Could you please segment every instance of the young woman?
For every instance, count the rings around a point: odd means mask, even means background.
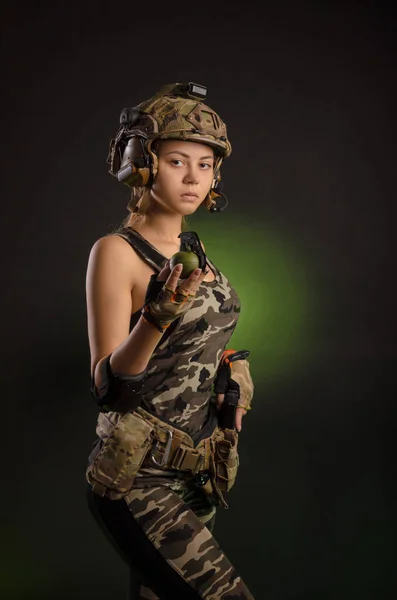
[[[88,501],[92,515],[118,553],[140,578],[137,590],[131,590],[131,598],[152,600],[199,599],[250,599],[254,598],[211,534],[217,505],[227,506],[223,494],[233,485],[238,465],[237,443],[242,417],[249,408],[254,390],[247,359],[225,349],[236,324],[240,309],[238,296],[223,274],[208,259],[197,235],[193,240],[198,267],[187,274],[183,265],[169,261],[179,250],[186,216],[193,214],[201,205],[217,211],[224,200],[219,188],[221,162],[232,152],[223,121],[203,101],[203,88],[195,84],[175,84],[162,89],[145,103],[123,111],[119,131],[112,142],[108,159],[111,173],[132,188],[131,213],[118,230],[97,240],[90,253],[87,272],[87,306],[93,394],[99,406],[96,443],[87,463]],[[233,426],[222,429],[217,422],[228,385],[239,393]]]

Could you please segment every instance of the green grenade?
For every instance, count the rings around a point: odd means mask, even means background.
[[[182,279],[189,277],[193,270],[199,267],[199,259],[198,255],[194,252],[188,251],[183,251],[181,250],[176,253],[170,258],[170,269],[172,270],[177,264],[182,263],[183,267],[180,277]]]

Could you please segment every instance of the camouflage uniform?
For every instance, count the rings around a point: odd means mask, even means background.
[[[196,476],[185,472],[156,468],[148,455],[136,476],[133,487],[126,497],[120,500],[110,500],[89,492],[89,503],[94,516],[128,564],[132,565],[149,587],[142,583],[137,597],[141,600],[188,598],[212,600],[253,600],[252,595],[211,534],[218,502],[203,491]],[[187,433],[196,446],[201,439],[209,437],[216,426],[216,417],[211,400],[213,381],[223,352],[235,328],[240,310],[238,296],[225,277],[209,260],[216,276],[215,282],[201,282],[191,309],[176,323],[159,343],[148,365],[148,373],[142,392],[142,407],[163,421]],[[127,240],[141,258],[158,273],[167,259],[136,232],[130,229],[124,229],[117,233]],[[139,319],[140,310],[132,316],[131,327]]]

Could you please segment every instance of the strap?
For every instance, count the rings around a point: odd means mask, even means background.
[[[159,252],[144,238],[136,231],[128,227],[120,230],[117,235],[124,238],[137,253],[141,259],[152,267],[155,271],[159,273],[165,265],[167,258]]]
[[[209,456],[211,452],[210,441],[208,437],[204,442],[204,447],[199,450],[181,445],[177,448],[175,453],[169,461],[167,467],[184,471],[186,470],[191,471],[196,474],[201,471],[205,471],[209,469]]]
[[[158,443],[153,445],[151,453],[158,462],[162,463],[162,467],[166,469],[173,469],[183,471],[190,471],[195,474],[209,469],[210,444],[209,440],[205,440],[205,443],[201,445],[201,448],[194,448],[184,445],[181,439],[175,438],[174,437],[168,456],[164,456],[168,445],[160,446]],[[154,433],[156,438],[162,437],[159,431],[155,429]]]
[[[150,452],[156,461],[161,463],[162,468],[177,470],[197,472],[208,470],[209,466],[209,457],[211,453],[211,439],[217,430],[212,431],[210,435],[200,441],[198,445],[194,448],[194,443],[189,434],[166,423],[146,411],[142,407],[138,407],[135,411],[154,426],[152,433],[154,439],[154,443]]]

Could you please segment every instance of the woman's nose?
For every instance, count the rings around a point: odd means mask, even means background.
[[[185,177],[185,181],[188,183],[195,183],[195,184],[199,183],[199,179],[197,171],[193,168],[190,168],[186,174]]]

